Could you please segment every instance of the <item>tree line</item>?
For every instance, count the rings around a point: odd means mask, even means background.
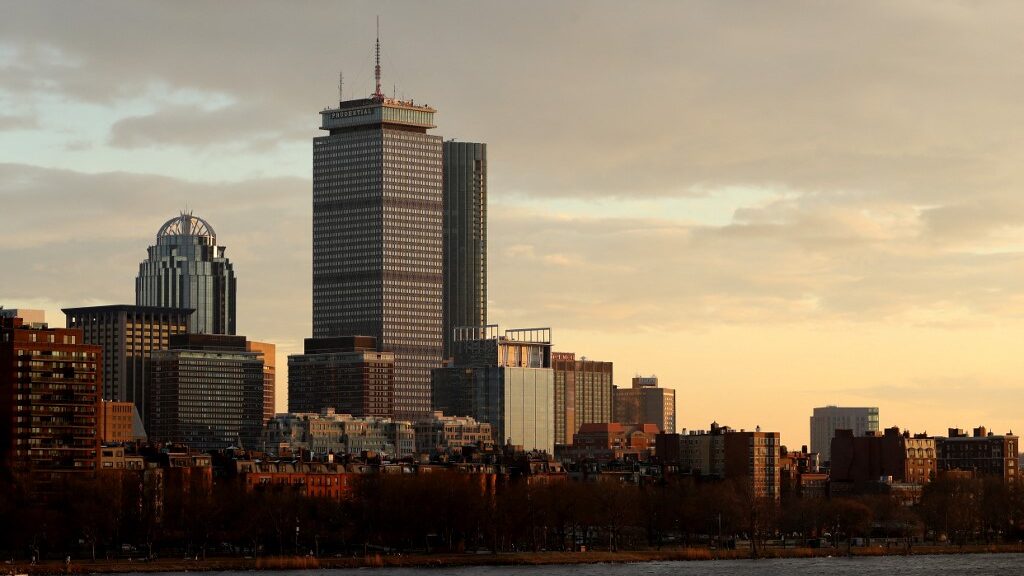
[[[955,543],[1017,541],[1024,536],[1024,486],[1004,483],[997,478],[942,477],[925,487],[919,503],[908,508],[888,494],[803,499],[787,493],[779,503],[753,497],[747,483],[730,481],[702,482],[686,476],[636,485],[611,479],[584,482],[542,476],[491,479],[484,475],[436,471],[422,474],[373,474],[360,476],[345,499],[309,498],[291,485],[270,485],[249,491],[231,479],[215,479],[212,489],[169,492],[162,499],[134,473],[94,478],[70,474],[44,504],[33,499],[18,480],[3,482],[0,498],[0,553],[20,561],[32,558],[195,557],[220,556],[356,555],[398,552],[524,551],[602,549],[613,551],[681,546],[730,546],[738,539],[756,547],[781,538],[799,542],[814,538],[830,542],[860,538],[896,538]]]

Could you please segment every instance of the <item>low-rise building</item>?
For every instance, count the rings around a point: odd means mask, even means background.
[[[948,437],[936,437],[937,471],[942,472],[962,471],[971,473],[976,476],[994,476],[1002,478],[1008,484],[1014,482],[1018,475],[1018,437],[1010,433],[1003,435],[995,435],[982,426],[974,429],[970,436],[961,429],[949,428]]]
[[[305,451],[314,454],[358,454],[369,452],[380,454],[395,458],[403,458],[412,455],[415,449],[415,433],[411,423],[404,421],[395,421],[389,418],[355,417],[349,414],[338,414],[331,408],[325,408],[319,413],[298,413],[278,414],[270,421],[265,429],[261,447],[271,454],[278,455]]]
[[[901,432],[897,426],[885,430],[883,434],[869,432],[863,436],[855,436],[852,430],[837,430],[831,444],[830,491],[837,493],[870,491],[889,486],[910,485],[920,487],[932,481],[936,474],[936,440],[924,434],[912,435],[908,432]],[[915,490],[906,490],[909,494]]]
[[[571,445],[557,445],[556,450],[556,458],[565,461],[597,460],[603,462],[626,459],[640,461],[646,461],[655,451],[655,439],[659,432],[658,426],[652,424],[588,423],[580,426],[579,431],[575,434]]]
[[[493,448],[493,439],[491,425],[487,423],[481,423],[468,416],[447,416],[442,412],[433,412],[430,417],[419,420],[413,424],[416,444],[415,448],[417,453],[433,456],[461,451],[465,447],[474,447],[483,450],[489,450]]]

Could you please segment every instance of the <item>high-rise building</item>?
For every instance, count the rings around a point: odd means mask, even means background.
[[[527,450],[544,450],[553,455],[554,443],[554,373],[551,367],[551,349],[550,328],[507,330],[500,336],[496,324],[483,327],[468,327],[455,329],[453,366],[433,370],[433,409],[455,416],[467,416],[491,425],[496,443],[520,446]]]
[[[82,330],[85,343],[100,345],[103,351],[102,399],[110,401],[134,403],[140,417],[145,417],[146,411],[148,368],[151,353],[155,350],[168,349],[171,336],[187,332],[188,323],[192,310],[156,307],[121,305],[63,308],[66,319],[66,327]]]
[[[451,357],[454,328],[462,326],[484,326],[487,322],[487,163],[486,144],[465,142],[445,141],[443,145],[443,170],[444,182],[443,205],[443,262],[444,280],[443,303],[444,357]]]
[[[752,431],[730,431],[724,435],[724,463],[725,479],[743,479],[751,489],[751,495],[755,498],[778,501],[780,497],[780,472],[778,464],[781,446],[779,432],[764,432],[759,429]]]
[[[628,389],[617,388],[613,389],[613,414],[615,422],[626,423],[655,423],[664,433],[674,433],[676,429],[676,412],[675,389],[658,388],[658,380],[656,376],[644,377],[638,377],[632,378],[632,388]]]
[[[835,431],[840,429],[851,430],[856,437],[864,436],[867,432],[879,432],[879,409],[875,407],[847,407],[828,406],[814,408],[810,421],[810,433],[811,451],[819,453],[821,460],[825,462],[831,461],[831,443],[835,435]]]
[[[555,423],[555,444],[571,444],[575,435],[583,424],[612,422],[613,410],[613,363],[582,358],[577,360],[574,353],[552,352],[552,363],[555,379],[554,413]],[[627,422],[636,425],[643,422]]]
[[[239,446],[250,448],[258,447],[262,429],[264,372],[262,353],[248,350],[244,336],[184,334],[170,338],[170,349],[152,352],[148,411],[146,422],[149,439],[155,442],[184,444],[196,450],[203,451]]]
[[[247,341],[246,345],[248,351],[261,353],[263,360],[263,372],[264,376],[263,385],[263,400],[262,423],[265,425],[270,419],[274,417],[276,410],[275,404],[276,400],[275,396],[276,392],[276,345],[271,343],[252,341]]]
[[[313,338],[362,335],[375,336],[381,350],[395,353],[395,417],[413,419],[430,413],[431,371],[442,363],[442,137],[426,133],[433,125],[434,108],[409,101],[387,98],[380,91],[379,87],[369,98],[344,101],[321,112],[321,129],[329,133],[313,140]]]
[[[83,343],[82,330],[50,328],[40,324],[24,325],[21,318],[0,318],[0,469],[25,471],[32,475],[34,492],[46,493],[61,474],[69,472],[92,472],[96,466],[99,445],[98,426],[99,387],[101,375],[102,353],[100,347]]]
[[[187,309],[193,310],[189,323],[189,332],[204,334],[236,334],[236,281],[232,266],[225,254],[225,247],[218,245],[215,231],[206,221],[191,214],[182,214],[166,222],[158,231],[155,245],[148,247],[148,259],[140,263],[136,286],[136,304],[142,306]]]
[[[393,417],[395,385],[395,354],[378,351],[376,338],[367,336],[348,336],[348,337],[314,338],[305,340],[304,354],[288,356],[289,413],[318,413],[325,409],[332,409],[341,414],[348,414],[358,417],[371,417],[388,418]]]

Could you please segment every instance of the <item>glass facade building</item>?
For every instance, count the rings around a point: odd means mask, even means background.
[[[446,141],[443,146],[444,168],[443,268],[444,272],[443,310],[444,354],[446,358],[451,357],[454,328],[461,326],[482,326],[487,324],[487,237],[486,233],[487,211],[487,165],[486,144],[478,143]]]
[[[456,328],[454,342],[455,366],[433,370],[433,408],[447,415],[472,417],[479,422],[490,423],[495,443],[520,446],[527,450],[543,450],[553,455],[555,442],[554,389],[554,372],[551,367],[551,351],[550,330],[546,328],[536,329],[508,330],[500,337],[496,326]]]
[[[136,285],[136,305],[193,309],[188,328],[191,333],[232,335],[236,333],[236,280],[231,263],[225,256],[225,247],[218,245],[215,231],[206,221],[191,214],[182,214],[166,222],[157,233],[156,244],[148,248],[148,258],[140,264]]]
[[[313,337],[375,336],[380,350],[394,353],[394,417],[412,419],[430,414],[431,371],[442,363],[442,138],[426,133],[432,127],[434,108],[376,96],[372,98],[341,102],[338,107],[321,111],[322,129],[329,133],[313,140]]]

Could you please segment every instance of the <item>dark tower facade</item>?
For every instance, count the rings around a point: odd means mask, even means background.
[[[182,214],[166,222],[157,233],[156,244],[148,248],[148,258],[140,264],[136,285],[136,302],[138,306],[193,309],[189,324],[189,333],[234,335],[236,331],[236,281],[231,263],[225,256],[225,247],[218,245],[215,231],[206,221],[191,214]]]
[[[487,236],[487,165],[486,144],[478,143],[446,141],[443,146],[444,203],[443,238],[443,265],[444,275],[443,298],[443,327],[444,357],[451,357],[453,353],[452,344],[454,329],[461,326],[483,326],[487,324]]]
[[[379,91],[367,98],[347,101],[321,112],[321,129],[329,134],[313,139],[313,337],[374,336],[381,351],[394,353],[394,415],[404,419],[428,415],[431,409],[431,370],[440,366],[442,354],[442,137],[428,134],[436,109],[408,101],[385,98]]]

